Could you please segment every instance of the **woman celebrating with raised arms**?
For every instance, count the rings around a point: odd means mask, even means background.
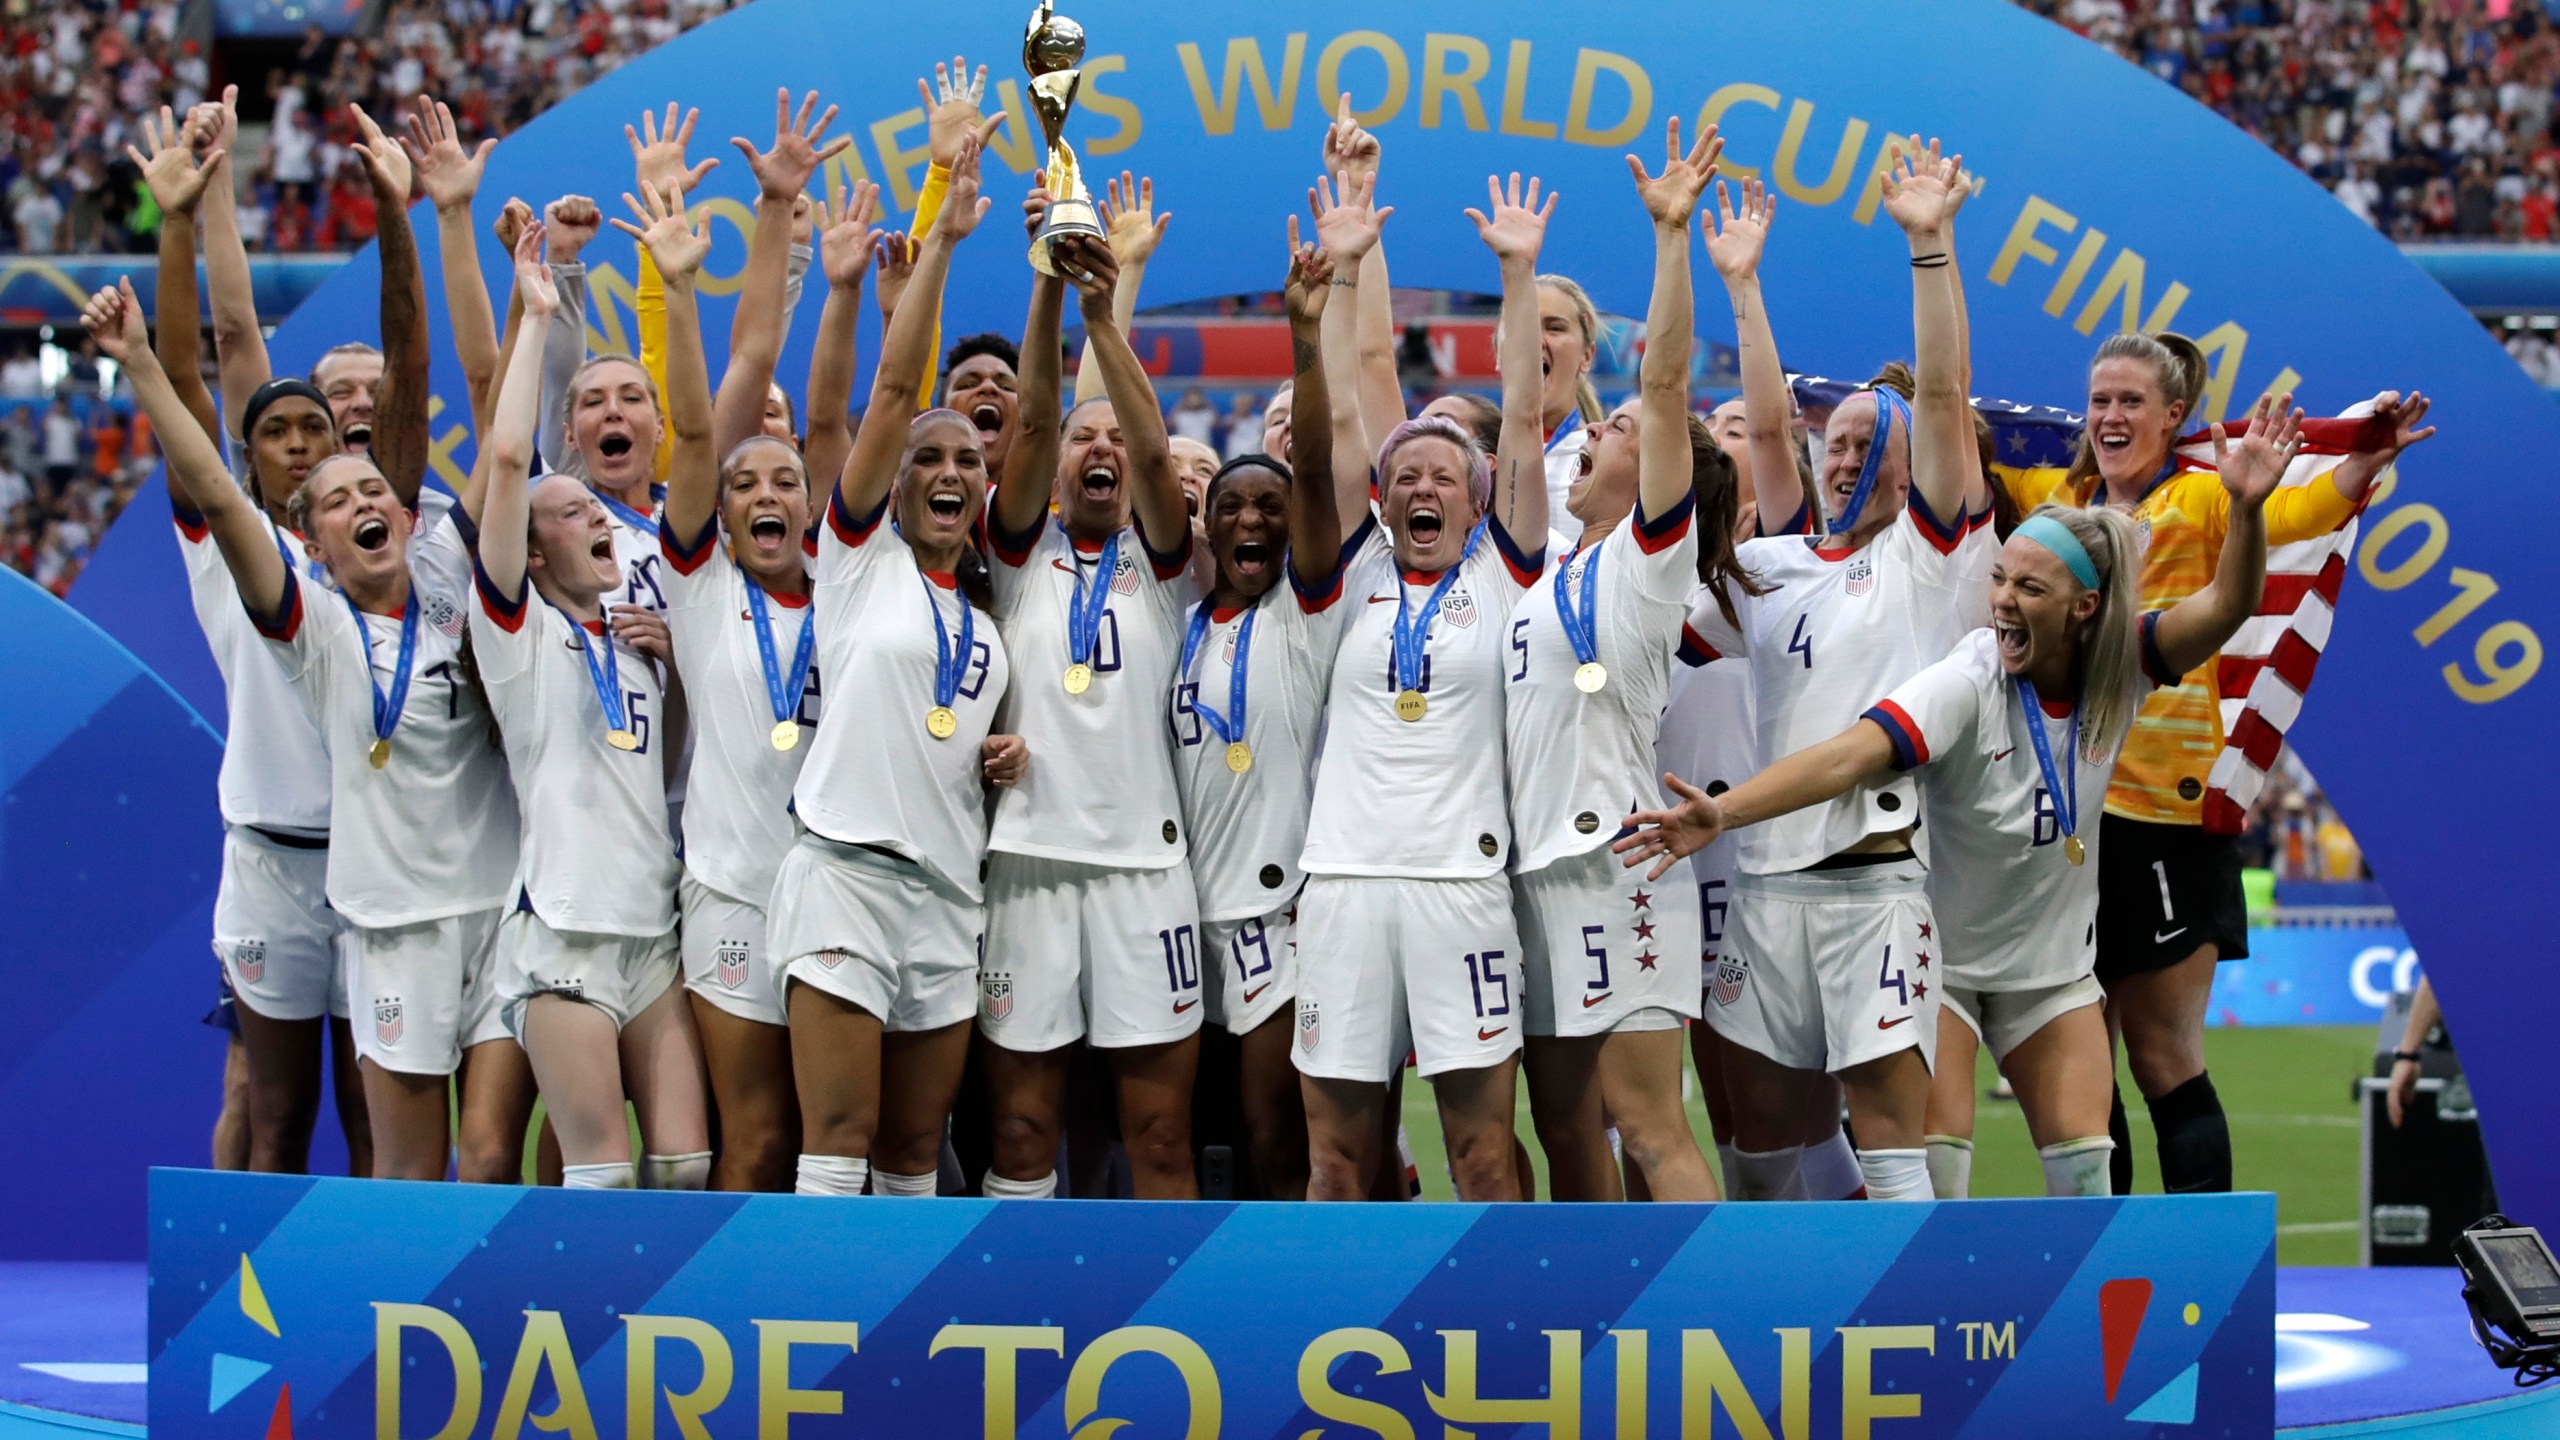
[[[1700,550],[1717,555],[1715,582],[1750,585],[1734,568],[1731,526],[1700,536],[1700,514],[1730,511],[1735,469],[1690,409],[1692,309],[1689,223],[1722,147],[1712,126],[1684,156],[1677,116],[1667,124],[1666,167],[1658,177],[1627,157],[1655,236],[1656,270],[1639,396],[1590,430],[1567,503],[1582,537],[1515,606],[1508,624],[1505,737],[1515,849],[1511,867],[1522,941],[1525,1057],[1532,1110],[1556,1199],[1623,1199],[1619,1171],[1605,1133],[1612,1120],[1654,1199],[1720,1199],[1686,1116],[1680,1093],[1683,1020],[1696,1020],[1700,1006],[1698,894],[1689,885],[1651,886],[1614,863],[1606,850],[1621,797],[1653,794],[1654,745],[1683,623],[1701,578]]]
[[[1548,492],[1541,469],[1535,263],[1555,201],[1518,177],[1489,179],[1490,213],[1466,212],[1499,262],[1503,281],[1505,426],[1499,477],[1469,432],[1438,416],[1407,421],[1387,436],[1377,460],[1383,527],[1365,527],[1349,559],[1329,688],[1327,754],[1315,786],[1303,865],[1309,877],[1301,909],[1297,1065],[1306,1080],[1312,1199],[1360,1199],[1380,1159],[1386,1086],[1410,1052],[1436,1088],[1457,1193],[1469,1201],[1517,1199],[1512,1123],[1521,1020],[1520,948],[1504,866],[1512,845],[1501,770],[1488,762],[1502,751],[1508,614],[1544,569]],[[1337,198],[1323,185],[1315,203],[1322,228]],[[1346,182],[1342,205],[1365,210],[1370,198]]]
[[[771,889],[768,952],[779,961],[778,997],[787,1013],[802,1126],[796,1190],[806,1194],[931,1196],[941,1141],[966,1058],[983,927],[980,874],[986,851],[985,786],[1018,779],[1024,761],[1018,740],[989,736],[1008,683],[1007,653],[987,615],[972,541],[988,488],[977,428],[950,409],[915,410],[951,252],[982,221],[989,204],[978,196],[980,138],[969,140],[952,171],[948,198],[922,243],[907,297],[888,328],[867,413],[826,510],[815,576],[816,663],[831,683],[833,716],[815,732],[791,799],[805,831],[781,858]],[[731,470],[784,459],[772,441],[750,440],[732,457]],[[768,743],[742,731],[736,745]]]
[[[1946,942],[1933,977],[1955,1024],[1940,1048],[1970,1076],[1977,1034],[1989,1043],[2020,1099],[2053,1196],[2107,1195],[2112,1065],[2094,972],[2099,827],[2084,824],[2078,798],[2101,794],[2143,695],[2208,659],[2255,609],[2264,583],[2264,505],[2298,447],[2299,414],[2278,405],[2261,407],[2236,445],[2214,426],[2216,456],[2233,523],[2212,583],[2167,611],[2138,612],[2140,561],[2133,523],[2119,512],[2043,506],[2009,538],[1989,580],[1992,627],[1966,636],[1950,655],[1895,688],[1843,734],[1789,756],[1718,797],[1668,776],[1683,803],[1627,818],[1642,830],[1616,843],[1630,865],[1658,856],[1654,876],[1723,833],[1828,801],[1888,771],[1926,768],[1923,789],[1932,849],[1932,905]],[[1970,1141],[1970,1104],[1959,1116],[1932,1108],[1929,1127]],[[1939,1198],[1963,1198],[1959,1183],[1939,1186]]]
[[[673,665],[662,620],[630,606],[605,609],[624,582],[611,523],[597,495],[574,477],[553,473],[529,487],[544,338],[558,303],[533,225],[518,246],[517,285],[526,313],[494,407],[487,480],[476,534],[478,603],[470,610],[474,651],[506,744],[522,817],[518,905],[501,923],[497,948],[509,1029],[523,1041],[562,1147],[565,1186],[628,1189],[633,1182],[625,1104],[636,1106],[651,1188],[703,1189],[711,1168],[699,1042],[682,992],[673,902],[678,870],[667,826],[666,775],[683,746],[659,667]],[[661,211],[682,209],[679,192],[652,197]]]

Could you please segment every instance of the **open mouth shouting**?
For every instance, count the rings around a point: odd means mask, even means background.
[[[2022,622],[1994,616],[1993,625],[1998,652],[2005,668],[2016,670],[2024,665],[2029,647],[2029,632]]]
[[[598,453],[605,460],[618,461],[631,454],[635,445],[634,438],[630,434],[620,431],[608,431],[599,437],[597,444]]]
[[[1096,462],[1088,465],[1079,477],[1079,489],[1086,502],[1096,505],[1109,505],[1117,499],[1121,479],[1116,463]]]
[[[1001,432],[1005,420],[1001,407],[991,401],[982,401],[972,407],[968,414],[970,421],[978,430],[983,443],[992,443]]]
[[[928,496],[926,502],[927,511],[937,523],[947,526],[956,526],[962,523],[966,508],[965,498],[962,494],[949,490],[940,490]]]
[[[385,520],[378,517],[368,516],[358,521],[352,531],[352,539],[359,549],[369,553],[381,551],[389,542],[392,530]]]
[[[350,420],[342,430],[343,448],[348,452],[359,455],[368,453],[372,434],[372,424],[366,420]]]
[[[2091,438],[2094,447],[2102,458],[2119,459],[2130,453],[2133,442],[2132,434],[2122,431],[2106,431],[2092,434]]]
[[[1416,547],[1427,547],[1439,540],[1444,528],[1444,518],[1437,504],[1427,502],[1417,504],[1407,511],[1405,526],[1408,538]]]
[[[767,513],[754,516],[748,527],[750,544],[757,553],[764,555],[776,555],[786,552],[790,545],[789,525],[781,515]]]
[[[1258,578],[1268,573],[1278,557],[1278,547],[1262,540],[1240,540],[1234,546],[1230,556],[1230,568],[1239,579]]]

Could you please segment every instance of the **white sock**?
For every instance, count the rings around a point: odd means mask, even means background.
[[[1728,1142],[1717,1142],[1716,1149],[1723,1192],[1729,1198],[1738,1198],[1738,1164],[1736,1147]]]
[[[1810,1198],[1825,1200],[1841,1200],[1863,1198],[1866,1180],[1845,1131],[1834,1129],[1826,1141],[1804,1148],[1803,1183]]]
[[[1057,1178],[1055,1170],[1034,1180],[1014,1180],[1003,1177],[990,1169],[985,1176],[982,1186],[982,1194],[988,1198],[1022,1200],[1049,1199],[1056,1195]]]
[[[867,1159],[805,1153],[798,1157],[794,1193],[801,1195],[832,1196],[861,1196],[871,1169]]]
[[[562,1189],[608,1190],[636,1188],[633,1169],[627,1161],[597,1164],[563,1165]]]
[[[1927,1167],[1932,1190],[1938,1200],[1968,1199],[1974,1144],[1970,1139],[1945,1135],[1924,1136]]]
[[[933,1172],[916,1175],[906,1175],[875,1169],[871,1173],[873,1193],[878,1196],[901,1197],[933,1197],[937,1192],[938,1174]]]
[[[2109,1168],[2115,1145],[2110,1137],[2098,1136],[2067,1141],[2041,1148],[2038,1153],[2044,1169],[2049,1197],[2104,1197],[2111,1194]]]
[[[1876,1201],[1927,1201],[1933,1198],[1928,1170],[1928,1155],[1925,1149],[1857,1150],[1858,1163],[1865,1177],[1867,1198]]]
[[[713,1162],[711,1152],[706,1150],[674,1155],[647,1154],[644,1158],[645,1188],[656,1190],[700,1191],[707,1188]]]
[[[1789,1198],[1788,1191],[1802,1186],[1801,1164],[1802,1146],[1790,1146],[1769,1152],[1735,1151],[1735,1182],[1730,1193],[1739,1200],[1775,1200]]]

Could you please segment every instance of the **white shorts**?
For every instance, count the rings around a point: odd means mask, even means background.
[[[699,883],[688,869],[679,880],[680,925],[679,932],[684,981],[688,990],[719,1009],[744,1020],[777,1026],[785,1024],[779,969],[772,964],[766,943],[767,919],[762,908]]]
[[[507,1038],[493,967],[495,939],[504,910],[493,908],[399,927],[350,927],[347,940],[347,975],[354,1012],[354,1041],[359,1054],[385,1069],[403,1074],[446,1075],[458,1070],[463,1052],[481,1043]]]
[[[1493,1066],[1519,1051],[1522,1017],[1520,950],[1506,875],[1472,879],[1424,879],[1310,875],[1301,897],[1299,931],[1301,954],[1294,1054],[1297,1069],[1308,1076],[1385,1084],[1412,1053],[1423,1076]]]
[[[673,931],[642,937],[556,930],[530,910],[518,908],[505,913],[497,932],[496,961],[506,1030],[522,1043],[526,1002],[538,994],[552,994],[589,1003],[610,1017],[619,1032],[680,979],[677,938]]]
[[[778,959],[774,1002],[780,1014],[789,983],[804,983],[880,1018],[886,1030],[905,1033],[936,1030],[967,1021],[975,1007],[983,908],[912,863],[887,853],[804,834],[782,860],[769,917],[766,950]]]
[[[340,948],[343,920],[326,903],[327,849],[287,847],[245,826],[227,825],[214,910],[213,947],[225,968],[238,1001],[268,1020],[295,1021],[348,1014]]]
[[[1109,868],[997,851],[988,857],[986,953],[980,968],[979,1029],[994,1043],[1023,1054],[1050,1051],[1082,1038],[1097,1048],[1118,1048],[1173,1042],[1196,1033],[1202,1022],[1202,959],[1194,882],[1187,862],[1157,870]]]
[[[1208,1021],[1239,1037],[1255,1029],[1290,1005],[1298,991],[1297,903],[1294,899],[1262,916],[1236,920],[1204,921],[1201,926],[1205,1006]]]
[[[1789,1067],[1835,1072],[1915,1046],[1933,1066],[1941,975],[1934,924],[1919,861],[1907,858],[1855,868],[1740,877],[1716,971],[1709,979],[1706,1017],[1723,1037]]]
[[[1629,869],[1605,846],[1512,878],[1523,957],[1524,1032],[1533,1036],[1588,1036],[1614,1032],[1676,1028],[1682,1018],[1698,1018],[1701,990],[1701,941],[1697,891],[1681,871],[1666,876],[1667,884],[1647,883],[1643,867]]]
[[[2076,1009],[2103,1004],[2104,991],[2092,973],[2060,985],[2032,989],[1984,992],[1950,987],[1943,993],[1946,1005],[1969,1030],[1989,1045],[1996,1059],[2004,1062],[2010,1053],[2052,1021]]]

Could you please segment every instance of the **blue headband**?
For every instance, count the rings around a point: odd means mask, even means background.
[[[1871,391],[1877,404],[1877,425],[1852,495],[1831,527],[1835,533],[1854,530],[1871,496],[1882,458],[1888,449],[1894,419],[1899,416],[1906,433],[1912,428],[1908,407],[1898,394],[1886,389],[1878,388]]]
[[[2104,589],[2096,566],[2082,543],[2065,524],[2049,515],[2034,515],[2012,531],[2013,538],[2024,538],[2040,545],[2060,559],[2086,589],[2099,590]]]

